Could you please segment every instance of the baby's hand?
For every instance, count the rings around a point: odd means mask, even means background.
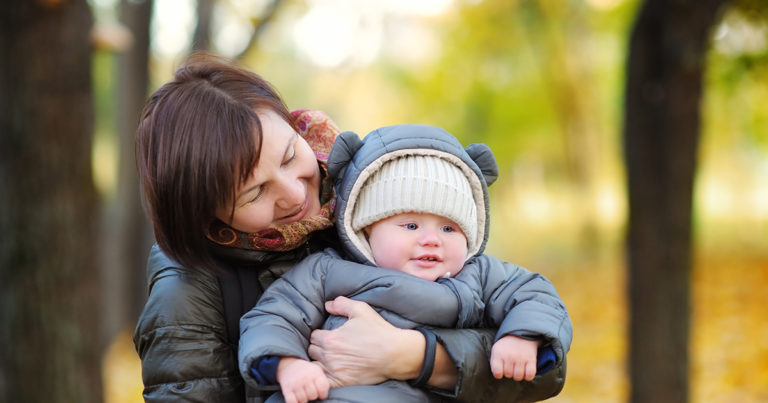
[[[502,377],[511,378],[517,381],[525,380],[530,381],[535,377],[537,369],[537,351],[540,341],[534,340],[530,340],[515,336],[507,335],[495,342],[492,348],[490,361],[492,373],[496,379],[501,379]]]
[[[315,363],[295,357],[282,357],[279,362],[276,377],[279,384],[286,403],[305,403],[314,400],[327,398],[329,390],[329,382],[321,367]]]

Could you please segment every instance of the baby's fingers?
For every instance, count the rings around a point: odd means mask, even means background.
[[[491,362],[491,368],[493,375],[496,379],[506,378],[510,378],[516,381],[522,381],[525,377],[525,367],[523,363],[514,360],[492,359]]]
[[[505,372],[505,375],[517,381],[523,381],[521,380],[529,381],[533,380],[536,374],[537,370],[535,361],[518,361],[513,363],[513,367],[510,372]]]
[[[504,368],[504,364],[503,360],[493,357],[492,358],[490,363],[491,365],[491,370],[493,375],[495,379],[501,379],[505,374]]]
[[[522,381],[525,377],[525,364],[518,362],[511,362],[509,366],[507,366],[505,373],[506,376],[515,380],[516,381]]]
[[[537,372],[537,369],[536,362],[527,362],[525,365],[525,373],[524,380],[529,381],[533,380]]]
[[[285,402],[286,403],[299,403],[299,401],[294,391],[283,391],[283,395]]]
[[[328,378],[324,376],[315,379],[314,385],[317,396],[315,399],[327,399],[330,387]]]
[[[323,398],[327,397],[327,388],[324,392],[326,396],[320,397],[321,393],[317,389],[314,383],[310,383],[303,386],[298,387],[283,391],[283,396],[285,400],[285,403],[306,403],[315,400],[319,398]]]
[[[531,381],[535,376],[536,370],[535,365],[525,361],[516,361],[512,360],[504,362],[502,372],[503,370],[502,377],[510,378],[516,381],[524,381],[522,380]],[[498,379],[502,378],[494,373],[494,376]]]
[[[304,393],[305,399],[301,400],[300,403],[304,403],[318,399],[319,394],[314,384],[309,384],[304,388]]]

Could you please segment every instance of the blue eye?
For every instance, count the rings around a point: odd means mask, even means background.
[[[406,223],[408,224],[404,224],[403,227],[409,230],[414,230],[418,229],[418,225],[414,223]]]
[[[450,225],[446,225],[442,227],[442,231],[447,233],[454,232],[455,230],[453,226]]]

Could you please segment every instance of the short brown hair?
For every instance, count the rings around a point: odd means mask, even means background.
[[[289,111],[275,89],[260,76],[237,66],[230,60],[206,54],[194,54],[175,73],[174,79],[161,87],[147,100],[142,112],[136,139],[136,150],[139,175],[157,243],[168,256],[188,268],[214,269],[214,263],[205,233],[215,218],[216,210],[225,207],[233,208],[234,191],[245,182],[258,161],[261,148],[262,126],[256,111],[266,109],[274,111],[293,127],[293,122]]]

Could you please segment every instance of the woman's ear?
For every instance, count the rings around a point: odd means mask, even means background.
[[[333,146],[330,152],[328,162],[328,171],[330,178],[334,180],[340,177],[351,160],[357,151],[363,144],[359,137],[355,132],[347,131],[338,135],[334,142]]]
[[[490,148],[486,144],[480,143],[475,143],[467,146],[465,150],[480,169],[488,186],[495,182],[498,177],[498,166],[494,156]]]

